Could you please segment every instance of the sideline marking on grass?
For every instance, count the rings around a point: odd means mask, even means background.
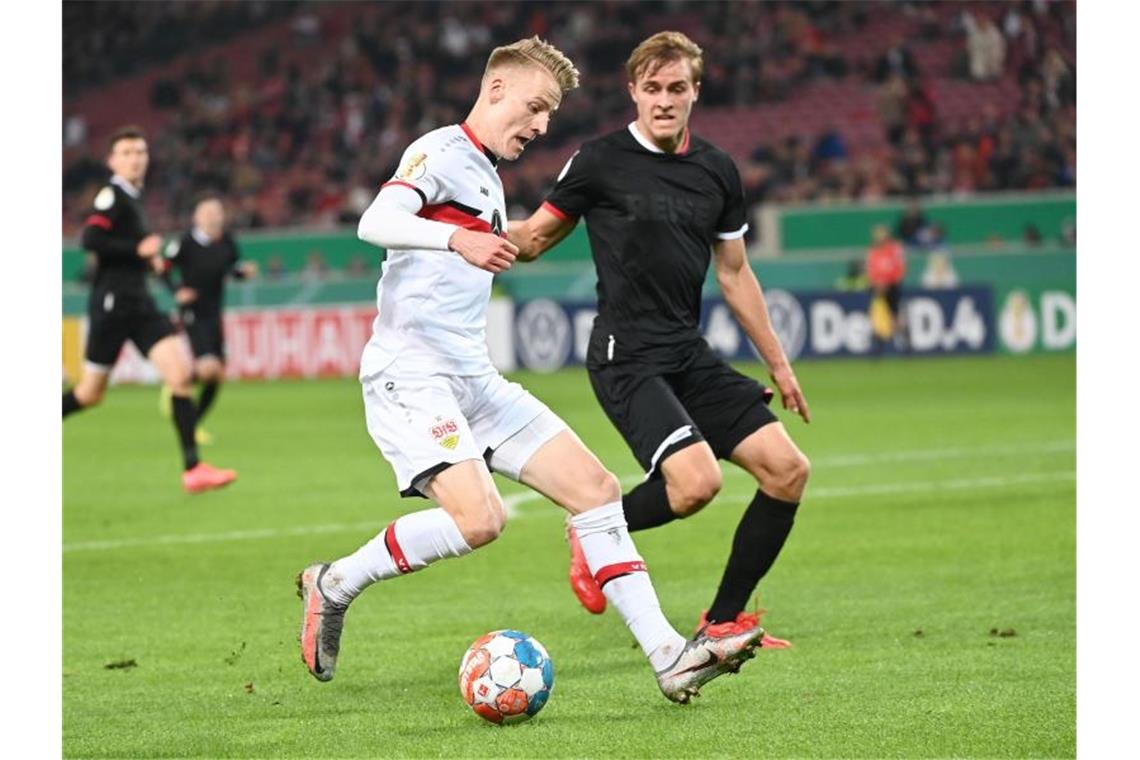
[[[63,545],[64,553],[111,550],[136,547],[227,542],[263,539],[313,534],[351,532],[380,529],[385,521],[380,520],[373,522],[332,524],[287,528],[274,528],[206,534],[170,535],[113,540],[78,542]],[[1070,470],[1057,472],[944,480],[883,483],[854,486],[809,489],[807,498],[812,500],[858,496],[992,488],[1062,480],[1075,480],[1077,472]],[[516,518],[545,514],[540,512],[518,513],[518,507],[525,503],[543,500],[545,496],[533,491],[504,495],[504,502],[509,514]],[[642,475],[623,477],[623,483],[638,482]],[[546,514],[561,516],[562,512],[551,505]]]

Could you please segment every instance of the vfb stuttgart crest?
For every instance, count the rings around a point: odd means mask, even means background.
[[[454,419],[439,421],[431,427],[431,432],[433,437],[440,445],[449,450],[453,450],[457,447],[459,439],[458,426]]]

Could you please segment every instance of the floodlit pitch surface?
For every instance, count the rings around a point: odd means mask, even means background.
[[[223,492],[188,497],[180,492],[174,432],[158,415],[155,389],[115,388],[100,409],[71,418],[64,424],[64,753],[76,757],[366,757],[370,756],[593,757],[802,756],[835,757],[1014,757],[1075,755],[1075,360],[1068,356],[811,363],[797,367],[816,420],[809,427],[780,412],[815,469],[785,554],[761,586],[770,631],[795,643],[793,650],[762,652],[738,674],[712,682],[688,708],[669,703],[659,694],[649,667],[614,612],[594,618],[579,607],[567,585],[561,510],[504,480],[499,483],[514,515],[500,541],[467,557],[371,589],[349,610],[336,681],[318,684],[303,668],[296,641],[300,614],[293,577],[309,562],[351,552],[397,515],[429,503],[396,498],[393,477],[366,434],[358,385],[352,381],[227,385],[207,425],[218,439],[205,458],[240,470],[239,482]],[[725,464],[724,488],[714,503],[690,520],[636,535],[668,618],[687,633],[714,593],[736,522],[755,488],[748,476]],[[524,630],[545,643],[556,665],[556,684],[549,706],[529,724],[503,729],[481,722],[466,708],[455,687],[458,661],[474,636],[504,626]],[[639,479],[636,463],[600,410],[581,370],[546,376],[521,374],[517,378],[560,413],[628,486]]]

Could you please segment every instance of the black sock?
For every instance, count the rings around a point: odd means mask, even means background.
[[[758,491],[756,495],[745,511],[734,536],[731,552],[715,599],[708,613],[707,620],[711,623],[732,621],[745,607],[751,594],[778,556],[793,525],[798,503],[785,502]]]
[[[179,438],[184,460],[184,467],[187,471],[199,463],[197,447],[195,441],[195,429],[198,415],[193,401],[188,397],[174,395],[172,399],[173,419]]]
[[[221,384],[213,380],[212,382],[204,382],[202,386],[198,401],[198,419],[201,420],[206,414],[208,410],[214,401]]]
[[[677,518],[669,505],[665,480],[659,477],[643,482],[622,497],[623,509],[629,532],[647,529],[668,523]]]
[[[65,417],[74,412],[81,410],[83,407],[76,397],[73,391],[69,391],[63,394],[62,399],[62,416]]]

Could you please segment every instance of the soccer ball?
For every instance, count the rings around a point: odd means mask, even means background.
[[[535,639],[520,631],[507,629],[490,632],[473,642],[462,658],[458,679],[460,691],[464,699],[477,715],[492,723],[501,724],[522,722],[537,714],[547,702],[553,686],[553,665],[545,648]]]

